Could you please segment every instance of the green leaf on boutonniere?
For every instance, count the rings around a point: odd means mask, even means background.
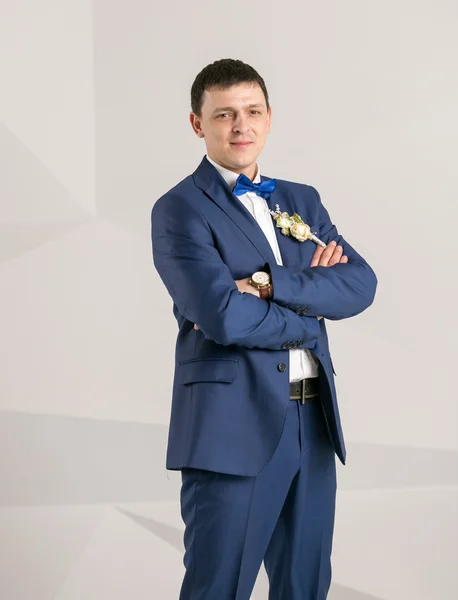
[[[293,220],[298,223],[304,223],[301,217],[296,213],[294,213],[292,217]]]

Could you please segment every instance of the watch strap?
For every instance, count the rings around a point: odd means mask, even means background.
[[[259,288],[260,298],[264,300],[268,300],[268,299],[272,298],[272,285],[270,284],[266,286]]]

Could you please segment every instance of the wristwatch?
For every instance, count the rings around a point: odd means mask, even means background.
[[[263,271],[257,271],[250,277],[249,283],[254,287],[259,290],[260,296],[261,299],[266,300],[272,298],[273,294],[272,286],[271,281],[270,274]]]

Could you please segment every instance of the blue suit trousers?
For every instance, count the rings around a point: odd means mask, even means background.
[[[182,468],[181,512],[185,527],[184,537],[185,553],[184,557],[185,573],[179,600],[249,600],[263,559],[269,582],[269,600],[326,600],[331,580],[331,556],[335,509],[336,479],[335,451],[328,432],[320,399],[316,397],[303,404],[297,401],[290,401],[279,443],[272,458],[256,476],[232,475],[192,468]]]

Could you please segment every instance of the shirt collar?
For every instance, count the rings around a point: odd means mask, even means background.
[[[228,185],[231,190],[232,191],[236,184],[239,174],[225,168],[220,165],[213,160],[207,155],[206,156],[207,160],[212,164],[224,179]],[[258,183],[261,181],[260,168],[257,162],[257,172],[255,177],[252,183]]]

